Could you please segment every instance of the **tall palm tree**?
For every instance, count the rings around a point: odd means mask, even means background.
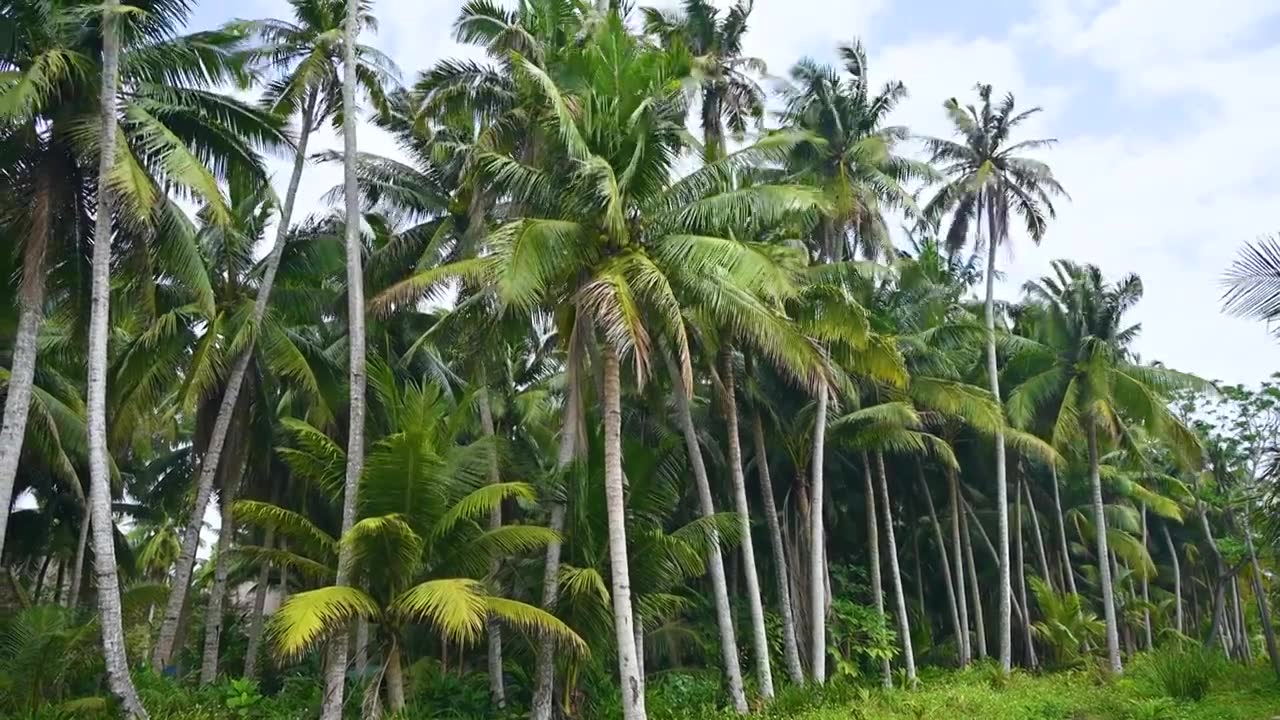
[[[103,647],[109,684],[127,717],[145,719],[149,717],[138,696],[129,673],[122,619],[119,578],[117,572],[112,515],[106,420],[107,347],[110,306],[110,276],[113,205],[111,173],[115,163],[117,112],[116,107],[120,52],[118,25],[120,16],[118,0],[106,0],[101,16],[102,52],[100,107],[98,189],[92,267],[92,298],[89,335],[87,399],[90,488],[89,506],[95,556],[94,564]]]
[[[186,598],[199,542],[199,531],[219,467],[235,407],[249,367],[258,330],[264,320],[289,233],[292,214],[307,155],[308,142],[313,131],[322,123],[342,114],[340,69],[343,63],[340,31],[345,17],[344,0],[295,0],[292,4],[297,22],[266,20],[234,23],[231,27],[258,40],[247,52],[256,60],[283,74],[268,86],[262,104],[272,115],[286,120],[298,115],[299,129],[291,175],[277,221],[274,244],[264,260],[249,323],[231,343],[230,354],[235,358],[226,379],[211,435],[201,457],[193,504],[183,535],[183,546],[175,570],[171,593],[152,654],[154,667],[165,667],[174,651],[177,629]],[[356,50],[360,83],[371,97],[382,98],[382,83],[395,79],[395,65],[379,52],[367,46],[357,46]],[[364,26],[377,27],[364,5],[359,20]]]
[[[1126,325],[1123,317],[1142,297],[1142,282],[1135,274],[1107,284],[1097,267],[1060,260],[1054,263],[1055,275],[1025,285],[1026,292],[1042,314],[1035,343],[1020,351],[1017,360],[1032,369],[1027,379],[1010,393],[1006,410],[1014,424],[1025,426],[1043,412],[1053,420],[1053,445],[1061,450],[1084,443],[1089,471],[1097,564],[1104,614],[1109,667],[1114,673],[1122,671],[1111,562],[1114,549],[1108,546],[1108,529],[1100,471],[1103,442],[1135,443],[1131,427],[1138,426],[1169,444],[1187,464],[1199,464],[1199,439],[1168,409],[1168,397],[1175,391],[1205,387],[1203,380],[1159,366],[1142,365],[1134,361],[1130,345],[1141,329],[1140,324]]]
[[[1001,398],[995,330],[996,316],[994,297],[996,251],[999,245],[1010,240],[1008,229],[1013,214],[1021,217],[1033,242],[1040,243],[1054,214],[1053,197],[1066,194],[1045,163],[1017,154],[1053,145],[1053,139],[1012,141],[1011,135],[1020,125],[1041,110],[1037,107],[1017,113],[1012,93],[993,105],[991,85],[977,86],[981,107],[962,107],[954,97],[944,104],[958,141],[934,138],[925,139],[935,163],[947,181],[924,209],[924,217],[936,226],[948,212],[952,217],[946,237],[947,247],[955,251],[969,241],[971,229],[975,247],[986,243],[987,259],[984,317],[987,328],[986,359],[989,388],[994,397]],[[1005,673],[1011,669],[1012,653],[1008,499],[1004,434],[998,430],[995,439],[996,502],[998,522],[999,584],[999,658]],[[980,229],[985,221],[987,229],[985,239]]]

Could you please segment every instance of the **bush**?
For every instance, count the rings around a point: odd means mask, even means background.
[[[1222,658],[1218,653],[1198,646],[1192,646],[1173,652],[1156,653],[1151,662],[1152,672],[1165,694],[1176,700],[1199,701],[1207,696],[1214,681],[1222,670]]]

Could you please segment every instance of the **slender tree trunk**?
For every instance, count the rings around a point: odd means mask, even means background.
[[[73,609],[78,606],[81,588],[83,581],[85,562],[91,525],[90,510],[87,506],[81,520],[75,554],[70,575],[68,591],[65,598],[65,607]]]
[[[988,657],[986,642],[985,622],[976,563],[974,558],[972,537],[968,524],[968,519],[962,498],[954,511],[960,514],[961,538],[964,554],[968,569],[968,576],[971,596],[973,600],[975,627],[975,636],[977,644],[978,657],[984,659]],[[960,499],[957,491],[956,499]]]
[[[1237,643],[1240,649],[1241,660],[1247,664],[1252,664],[1253,659],[1251,642],[1249,636],[1242,598],[1240,593],[1238,576],[1231,579],[1235,617],[1235,626],[1237,633]]]
[[[1051,570],[1040,524],[1039,514],[1035,505],[1030,483],[1023,482],[1023,488],[1025,497],[1028,504],[1028,508],[1037,556],[1045,581],[1052,589],[1056,589]]]
[[[1060,497],[1060,491],[1056,465],[1050,464],[1052,479],[1053,494],[1055,510],[1055,517],[1062,554],[1064,573],[1068,590],[1073,594],[1078,594],[1065,527],[1064,513]]]
[[[749,507],[745,486],[736,398],[736,380],[731,351],[726,348],[722,358],[724,412],[728,439],[728,457],[734,502],[741,530],[740,546],[750,619],[752,626],[753,652],[760,695],[767,700],[773,698],[774,694],[768,639],[754,553]]]
[[[1212,580],[1212,585],[1205,588],[1212,587],[1213,599],[1211,625],[1205,646],[1211,646],[1221,636],[1221,641],[1224,651],[1231,654],[1231,641],[1228,633],[1222,633],[1224,618],[1226,567],[1209,523],[1207,505],[1202,501],[1198,501],[1200,523],[1213,563],[1207,570],[1207,574]]]
[[[13,498],[12,494],[34,387],[34,376],[38,351],[38,335],[42,319],[45,288],[44,261],[51,231],[53,204],[47,171],[42,168],[38,170],[36,193],[30,201],[36,205],[33,225],[27,232],[24,246],[22,276],[18,288],[18,322],[12,348],[12,359],[0,430],[0,556],[3,556],[8,519]]]
[[[65,560],[59,560],[57,567],[55,581],[55,585],[53,589],[53,594],[52,603],[56,605],[61,605],[64,592],[64,587],[65,573],[67,564]]]
[[[267,311],[270,295],[288,237],[288,231],[306,157],[306,149],[312,128],[315,99],[311,97],[304,107],[298,144],[289,185],[281,211],[274,244],[264,263],[264,273],[255,297],[249,340],[234,363],[225,388],[207,447],[200,460],[194,501],[182,537],[182,542],[161,627],[152,652],[152,665],[158,670],[165,668],[172,658],[180,614],[185,603],[200,541],[200,532],[235,411],[253,354],[254,341],[261,327]]]
[[[746,700],[724,570],[723,558],[717,536],[708,551],[707,566],[711,582],[726,682],[735,711],[742,715],[749,710]],[[684,388],[682,376],[673,359],[665,355],[673,385],[673,400],[693,472],[702,516],[709,517],[715,514],[714,502],[690,407],[688,390]],[[781,593],[787,592],[784,585]]]
[[[386,682],[388,707],[391,713],[399,713],[405,708],[406,702],[405,686],[399,640],[392,640],[388,654],[385,675]]]
[[[914,686],[917,680],[913,644],[911,636],[906,600],[903,588],[891,505],[885,468],[881,452],[877,451],[875,456],[879,487],[879,501],[883,514],[891,577],[896,606],[898,626],[903,649],[903,659],[909,684]]]
[[[1011,601],[1007,483],[1006,474],[1006,455],[1003,430],[997,426],[994,436],[996,481],[996,505],[998,521],[998,563],[999,567],[998,596],[999,627],[998,632],[999,660],[1004,673],[1008,673],[1012,668]],[[986,354],[989,388],[998,402],[1001,398],[995,337],[994,283],[997,248],[1001,234],[996,230],[994,205],[988,197],[986,204],[988,215],[988,251],[984,313],[986,328]]]
[[[1174,575],[1175,617],[1175,627],[1179,634],[1184,634],[1184,612],[1182,590],[1182,577],[1180,560],[1166,523],[1161,522],[1161,527],[1168,551],[1173,565]]]
[[[826,682],[826,637],[825,566],[824,489],[825,437],[829,388],[823,383],[817,394],[812,465],[812,483],[810,503],[810,568],[809,577],[810,651],[811,671],[814,681],[820,685]]]
[[[1149,581],[1144,568],[1143,576],[1141,580],[1142,599],[1144,604],[1144,645],[1147,652],[1154,648],[1151,614],[1149,608],[1150,604]],[[1146,504],[1142,506],[1141,526],[1143,546],[1149,550],[1149,539]]]
[[[762,420],[758,408],[753,408],[752,417],[754,445],[767,527],[769,534],[778,590],[784,646],[784,657],[790,679],[794,685],[802,685],[805,681],[799,653],[790,589],[788,566],[773,492]]]
[[[869,455],[863,451],[862,456],[864,471],[864,489],[866,500],[866,517],[868,541],[870,580],[874,604],[879,618],[887,627],[887,620],[884,609],[883,586],[881,570],[878,519],[875,484],[872,474],[872,468]],[[890,687],[892,683],[890,662],[887,657],[881,660],[882,682],[885,687]]]
[[[1247,549],[1252,571],[1252,586],[1256,601],[1258,605],[1259,619],[1261,624],[1268,656],[1275,674],[1280,678],[1280,650],[1278,650],[1275,629],[1272,623],[1272,616],[1266,588],[1263,582],[1264,576],[1254,546],[1249,518],[1250,509],[1246,508],[1243,521],[1243,527]]]
[[[1020,478],[1015,500],[1014,540],[1013,544],[1016,554],[1015,563],[1017,571],[1017,591],[1020,603],[1024,611],[1022,626],[1028,664],[1033,669],[1038,666],[1038,661],[1033,640],[1029,605],[1027,599],[1025,571],[1023,525],[1022,521],[1023,513],[1022,496],[1025,485]]]
[[[345,261],[346,268],[349,359],[349,416],[341,536],[345,536],[355,522],[359,484],[364,464],[366,365],[365,306],[363,283],[360,200],[356,170],[357,144],[356,63],[355,45],[359,30],[360,0],[347,0],[343,32],[343,82],[342,87],[343,129],[345,224]],[[340,720],[344,702],[347,647],[345,642],[332,642],[325,672],[325,694],[320,720]],[[348,542],[340,546],[335,585],[349,585],[353,550]]]
[[[1103,604],[1109,669],[1114,673],[1122,673],[1117,620],[1107,538],[1107,529],[1101,485],[1096,423],[1086,418],[1089,465],[1098,562],[1100,589]]]
[[[364,618],[357,618],[354,623],[354,629],[352,647],[352,653],[354,657],[352,664],[358,676],[363,678],[369,667],[369,652],[370,630],[368,621]]]
[[[89,516],[94,547],[94,566],[102,640],[108,684],[112,693],[119,701],[123,715],[130,718],[148,718],[130,676],[124,635],[120,591],[114,542],[107,435],[106,398],[108,366],[108,337],[110,322],[110,274],[112,235],[112,198],[110,176],[115,163],[117,85],[119,70],[119,40],[116,29],[120,0],[104,0],[102,19],[102,85],[100,95],[99,157],[96,216],[92,262],[91,314],[88,339],[87,424],[90,481]]]
[[[264,561],[259,569],[254,593],[254,597],[247,642],[243,676],[247,679],[256,679],[258,663],[264,626],[265,614],[265,602],[269,586],[271,566],[269,562]],[[264,548],[271,549],[274,543],[274,528],[268,528],[264,537]]]
[[[577,372],[579,368],[577,354],[573,349],[572,341],[566,371],[566,397],[557,460],[557,468],[561,473],[572,463],[575,453],[579,421],[579,390]],[[555,644],[552,638],[544,636],[539,638],[535,671],[536,675],[531,708],[531,720],[551,720],[554,700]],[[562,542],[558,539],[548,543],[545,556],[542,595],[542,609],[554,613],[558,596],[558,582]],[[549,527],[559,537],[564,528],[566,511],[564,503],[558,498],[552,498]]]
[[[218,675],[220,646],[224,613],[223,608],[226,592],[232,539],[234,534],[234,518],[233,509],[238,485],[241,479],[240,474],[223,473],[221,524],[216,549],[214,581],[210,591],[205,616],[205,634],[200,675],[200,685],[207,685],[215,681]]]
[[[951,556],[952,568],[951,572],[954,583],[954,592],[960,626],[958,641],[960,648],[960,664],[962,668],[968,666],[972,659],[972,647],[968,611],[968,599],[964,580],[965,576],[962,536],[962,522],[963,514],[960,504],[958,477],[955,468],[947,467],[946,472],[951,513],[952,549]]]
[[[971,506],[965,506],[979,532],[989,553],[993,559],[997,557],[997,551],[986,530],[981,524],[974,511]],[[1017,618],[1019,622],[1026,622],[1026,617],[1023,613],[1022,608],[1015,596],[1011,596],[1011,614]]]
[[[942,569],[952,627],[957,642],[958,662],[962,667],[966,665],[964,631],[961,626],[958,604],[951,570],[948,560],[944,536],[931,493],[924,475],[922,465],[917,461],[917,477],[921,493],[926,502],[926,506],[940,557],[940,565]],[[925,617],[922,602],[922,617]]]
[[[621,438],[621,395],[619,363],[616,349],[606,343],[602,350],[604,385],[604,453],[605,485],[613,609],[618,658],[619,683],[622,690],[623,720],[640,720],[647,717],[642,680],[639,675],[627,551],[625,520],[625,493],[623,485]]]
[[[488,647],[487,660],[491,701],[498,710],[505,709],[506,703],[503,669],[503,648],[501,624],[495,616],[489,615],[486,620]],[[480,411],[481,430],[491,442],[497,442],[486,376],[482,369],[481,374],[482,390],[477,400]],[[496,484],[500,482],[497,447],[490,450],[488,477],[490,484]],[[501,505],[497,503],[490,513],[489,524],[490,530],[497,530],[503,525]],[[495,557],[490,564],[490,579],[496,584],[501,565],[500,561]]]

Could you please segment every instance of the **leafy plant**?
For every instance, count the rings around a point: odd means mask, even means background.
[[[1162,652],[1155,655],[1152,662],[1152,668],[1154,675],[1164,692],[1171,698],[1179,700],[1200,701],[1207,696],[1216,678],[1221,674],[1223,669],[1222,656],[1215,651],[1198,645],[1193,645],[1174,652]]]
[[[254,708],[261,703],[263,697],[259,690],[257,682],[249,679],[240,678],[232,680],[226,687],[224,706],[238,717],[243,718],[249,717]]]

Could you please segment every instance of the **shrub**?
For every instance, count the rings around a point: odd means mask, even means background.
[[[1177,700],[1198,701],[1207,696],[1214,680],[1222,670],[1222,659],[1218,653],[1198,646],[1192,646],[1173,652],[1164,652],[1155,655],[1152,660],[1152,672],[1166,695]]]

